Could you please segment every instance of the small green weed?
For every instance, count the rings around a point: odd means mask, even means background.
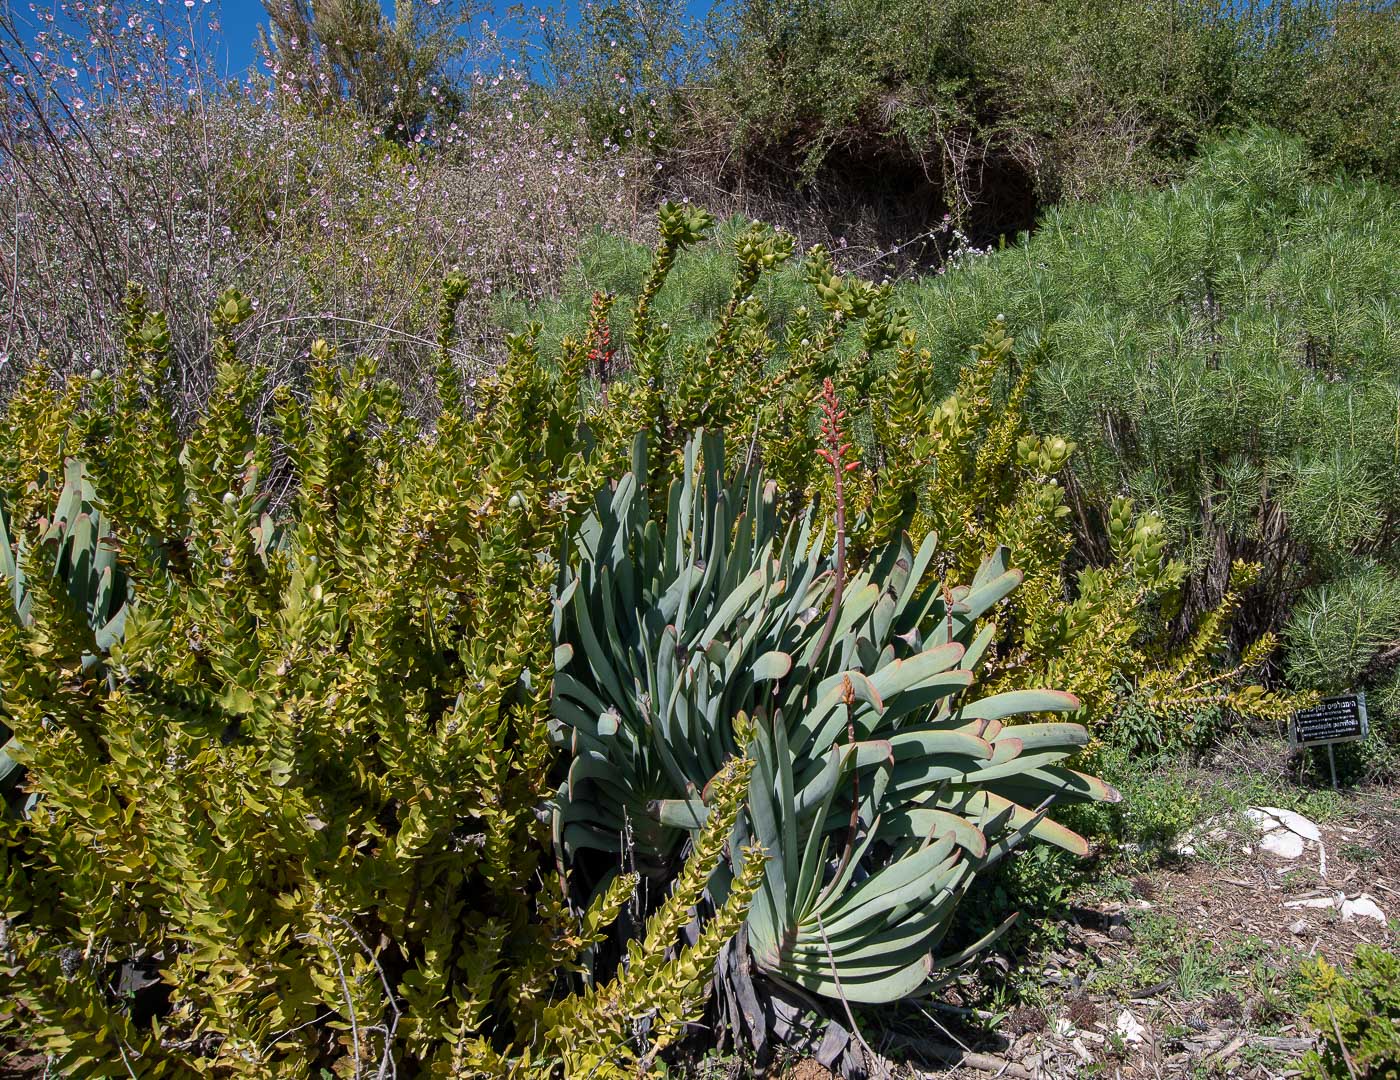
[[[1095,987],[1102,993],[1127,993],[1174,978],[1174,974],[1180,954],[1179,944],[1185,937],[1176,918],[1153,911],[1141,911],[1130,916],[1129,924],[1133,934],[1134,946],[1131,951],[1115,956],[1113,960],[1094,974]]]
[[[1367,867],[1374,865],[1380,860],[1380,852],[1368,845],[1351,842],[1343,845],[1340,849],[1339,854],[1344,860],[1358,866]]]
[[[1341,793],[1329,789],[1301,787],[1282,776],[1262,773],[1247,773],[1219,788],[1224,802],[1229,809],[1242,813],[1249,806],[1269,806],[1294,811],[1320,824],[1337,820],[1347,814],[1347,804]]]
[[[1289,870],[1280,877],[1280,883],[1287,890],[1295,891],[1316,886],[1321,880],[1315,868],[1311,867],[1296,867]]]
[[[1229,979],[1220,957],[1211,941],[1196,941],[1187,945],[1176,961],[1176,987],[1181,999],[1188,1000],[1216,995],[1228,987]]]
[[[1184,834],[1202,819],[1205,806],[1195,777],[1188,773],[1188,763],[1184,755],[1164,754],[1147,759],[1113,747],[1101,751],[1100,774],[1122,792],[1124,801],[1109,808],[1092,808],[1104,820],[1102,831],[1116,841],[1119,852],[1130,865],[1150,864],[1168,858]]]
[[[1087,895],[1094,900],[1117,902],[1125,902],[1140,895],[1140,882],[1122,874],[1109,872],[1100,880],[1094,882],[1088,887]]]

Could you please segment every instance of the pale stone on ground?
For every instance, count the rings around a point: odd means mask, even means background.
[[[1387,919],[1386,914],[1369,894],[1363,893],[1354,899],[1343,901],[1340,906],[1342,921],[1351,921],[1357,918],[1371,918],[1385,925]]]
[[[1125,1042],[1131,1044],[1145,1042],[1147,1035],[1146,1029],[1129,1010],[1123,1010],[1117,1017],[1115,1029]]]

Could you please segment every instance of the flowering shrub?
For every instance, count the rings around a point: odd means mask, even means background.
[[[495,360],[499,352],[482,331],[494,296],[507,293],[531,300],[548,292],[581,237],[600,227],[630,235],[637,229],[636,168],[623,150],[595,151],[582,134],[533,103],[527,78],[509,69],[470,80],[466,108],[448,123],[425,127],[408,146],[387,142],[373,120],[343,106],[315,113],[300,105],[275,57],[266,58],[265,76],[240,87],[220,86],[209,64],[219,27],[203,6],[169,9],[155,0],[117,0],[110,4],[67,3],[28,26],[9,25],[10,38],[31,43],[24,54],[2,47],[4,117],[0,124],[0,239],[6,254],[0,391],[13,382],[15,370],[45,349],[49,365],[68,373],[115,365],[122,355],[113,317],[131,281],[168,313],[186,419],[211,388],[209,298],[230,281],[264,299],[242,334],[243,356],[271,367],[274,385],[304,363],[306,342],[332,332],[349,353],[377,353],[383,370],[407,389],[409,407],[421,412],[433,359],[434,283],[458,267],[470,283],[461,317],[463,350]]]
[[[60,393],[37,370],[0,411],[0,901],[0,1048],[31,1046],[57,1075],[146,1077],[509,1076],[532,1079],[634,1076],[700,1012],[715,956],[740,926],[762,864],[756,849],[699,940],[675,950],[734,828],[754,763],[734,754],[706,792],[709,820],[667,899],[649,912],[636,874],[617,875],[588,906],[566,902],[567,881],[544,856],[541,812],[550,789],[551,590],[572,504],[593,493],[598,477],[581,453],[580,363],[547,372],[525,338],[479,389],[480,409],[463,417],[461,378],[445,363],[435,398],[447,406],[432,431],[405,414],[401,395],[364,360],[343,368],[325,339],[312,344],[309,379],[280,393],[263,432],[250,419],[264,379],[241,361],[234,332],[254,314],[250,299],[230,289],[214,308],[216,390],[186,439],[170,410],[170,341],[163,316],[132,295],[123,328],[127,362],[120,378],[76,378]],[[573,977],[625,908],[640,938],[613,977]],[[438,345],[451,344],[462,279],[444,281]],[[271,504],[280,468],[296,479],[281,510]]]

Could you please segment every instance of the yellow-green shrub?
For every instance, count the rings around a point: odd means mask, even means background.
[[[1172,620],[1180,605],[1186,566],[1167,552],[1165,524],[1157,513],[1136,513],[1131,500],[1120,496],[1101,512],[1102,532],[1080,545],[1098,558],[1072,573],[1066,560],[1075,545],[1068,499],[1083,496],[1059,480],[1076,447],[1071,440],[1032,432],[1021,410],[1032,372],[1027,361],[1016,367],[1012,340],[998,321],[976,346],[954,392],[934,408],[920,410],[919,378],[928,378],[907,347],[886,386],[887,402],[874,406],[877,415],[895,417],[915,435],[897,441],[881,472],[871,478],[875,507],[871,532],[878,537],[911,516],[917,528],[932,526],[946,539],[946,574],[965,574],[998,543],[1010,547],[1012,564],[1025,573],[1025,581],[1003,610],[996,686],[1055,685],[1077,694],[1090,721],[1101,732],[1126,726],[1124,704],[1129,701],[1146,721],[1128,740],[1160,744],[1188,738],[1198,715],[1219,707],[1274,720],[1286,716],[1296,702],[1249,682],[1277,646],[1273,634],[1259,636],[1242,654],[1222,664],[1230,618],[1259,568],[1237,562],[1222,602],[1199,615],[1184,641],[1174,636]]]
[[[593,491],[579,455],[578,368],[547,375],[527,338],[511,339],[509,361],[474,396],[471,413],[449,353],[459,289],[450,281],[443,295],[438,393],[445,406],[434,431],[419,426],[366,360],[342,365],[324,341],[314,343],[308,386],[276,394],[273,432],[254,427],[262,378],[238,358],[233,332],[252,310],[247,298],[227,292],[215,307],[217,386],[202,418],[182,437],[168,398],[169,335],[138,294],[129,300],[123,377],[83,379],[56,391],[37,368],[8,408],[0,485],[11,533],[36,536],[65,476],[64,458],[81,463],[130,583],[123,634],[102,641],[56,576],[22,553],[29,600],[24,619],[0,618],[0,701],[34,806],[4,819],[0,855],[0,960],[9,1006],[2,1022],[66,1073],[87,1076],[292,1076],[393,1067],[442,1075],[622,1065],[664,1043],[695,1010],[716,950],[746,903],[745,885],[713,924],[713,937],[667,961],[659,949],[639,958],[608,988],[570,999],[577,959],[631,894],[622,882],[580,917],[545,852],[542,818],[552,757],[546,727],[553,663],[549,613],[557,547],[578,483]],[[708,877],[720,838],[710,837],[652,931],[668,939]],[[744,767],[717,796],[716,830],[733,816]],[[650,1049],[631,1043],[644,1018],[650,1020]]]
[[[1341,972],[1321,956],[1305,963],[1303,971],[1311,997],[1307,1016],[1321,1036],[1319,1048],[1304,1057],[1301,1073],[1310,1080],[1355,1077],[1372,1077],[1384,1080],[1400,1076],[1400,956],[1373,944],[1359,944],[1348,972]]]

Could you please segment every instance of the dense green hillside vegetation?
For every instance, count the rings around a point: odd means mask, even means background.
[[[1400,64],[1400,15],[1393,4],[1272,0],[1225,5],[1194,0],[1155,3],[1043,0],[1028,3],[912,0],[779,3],[745,0],[719,7],[704,28],[685,22],[682,4],[651,2],[589,4],[580,31],[560,35],[550,56],[568,77],[565,93],[596,130],[622,143],[645,130],[665,144],[676,189],[725,209],[744,209],[818,239],[844,239],[868,258],[903,264],[940,259],[951,236],[940,223],[945,212],[982,244],[1030,226],[1044,206],[1171,180],[1214,136],[1263,124],[1300,137],[1311,170],[1400,179],[1400,91],[1393,73]]]
[[[1017,335],[1029,380],[1024,407],[1036,430],[1058,434],[1078,444],[1064,475],[1077,561],[1095,566],[1107,558],[1108,507],[1120,495],[1157,514],[1186,565],[1183,603],[1173,625],[1182,634],[1225,595],[1237,560],[1259,563],[1260,571],[1242,598],[1233,638],[1239,646],[1266,629],[1283,632],[1288,648],[1274,657],[1274,677],[1328,692],[1368,686],[1381,731],[1393,731],[1400,627],[1391,598],[1400,564],[1400,507],[1393,478],[1400,467],[1400,229],[1400,200],[1390,187],[1357,180],[1311,180],[1299,141],[1260,131],[1209,146],[1181,181],[1159,192],[1118,194],[1102,201],[1051,211],[1033,234],[1002,250],[959,260],[942,274],[899,284],[887,303],[904,310],[930,356],[925,376],[932,396],[952,391],[970,347],[996,319]],[[705,322],[723,309],[726,253],[719,244],[685,259],[656,310],[676,326],[677,357],[702,345]],[[545,336],[580,316],[594,289],[634,297],[646,262],[646,250],[604,237],[586,246],[568,296],[542,312]],[[781,362],[810,300],[802,269],[794,267],[759,292],[773,321],[773,362]],[[888,361],[869,361],[852,341],[845,360],[887,374]],[[1384,752],[1370,767],[1393,768]]]

